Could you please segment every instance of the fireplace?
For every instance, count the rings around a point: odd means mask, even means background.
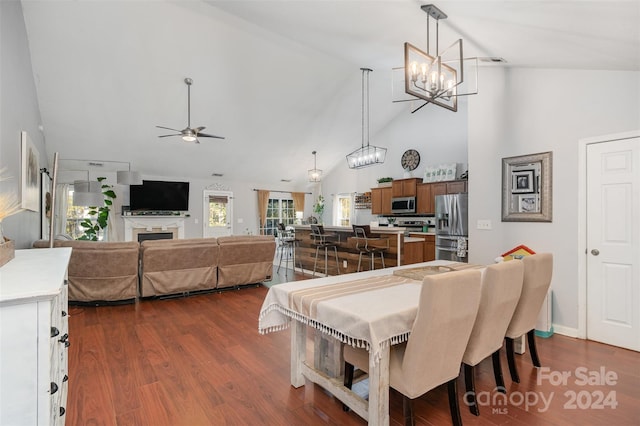
[[[161,217],[155,216],[151,217],[143,216],[123,216],[124,224],[124,237],[125,241],[142,241],[145,239],[184,239],[184,218],[172,216],[166,217]]]
[[[141,243],[142,242],[146,240],[151,240],[170,239],[174,239],[174,233],[172,232],[147,232],[143,233],[138,233],[137,236],[137,241]]]

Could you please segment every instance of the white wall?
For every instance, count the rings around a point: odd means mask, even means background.
[[[142,179],[153,180],[186,181],[190,182],[189,195],[189,216],[185,218],[185,238],[201,238],[203,234],[203,193],[204,189],[229,191],[233,191],[233,231],[235,235],[250,233],[255,235],[259,234],[259,226],[257,200],[257,192],[253,189],[261,189],[287,191],[298,191],[289,185],[267,184],[263,182],[255,182],[229,181],[223,179],[209,180],[190,179],[186,177],[174,177],[143,175]],[[124,226],[121,214],[121,205],[129,205],[129,186],[113,185],[117,196],[113,210],[118,241],[124,240]],[[305,217],[310,215],[313,202],[312,195],[307,195],[305,201]],[[92,179],[99,175],[107,177],[107,183],[113,184],[115,180],[115,173],[98,173],[90,175]],[[273,193],[272,197],[291,198],[289,194]],[[308,191],[302,188],[299,191]]]
[[[377,186],[377,178],[388,176],[397,179],[403,178],[404,172],[401,166],[401,156],[408,149],[416,149],[420,154],[421,159],[418,168],[412,172],[412,177],[423,177],[426,166],[435,166],[445,163],[459,163],[459,174],[467,168],[467,102],[465,98],[459,103],[457,113],[429,104],[411,115],[411,109],[408,103],[389,104],[388,108],[405,110],[379,132],[370,136],[370,144],[388,149],[385,163],[357,170],[348,169],[346,155],[360,147],[361,140],[354,140],[352,144],[344,147],[345,160],[328,172],[322,182],[322,193],[327,201],[324,217],[325,223],[332,223],[332,214],[333,210],[332,195],[339,193],[365,192]],[[368,223],[371,216],[359,210],[357,217],[361,224]]]
[[[21,160],[21,131],[26,131],[39,152],[40,167],[48,167],[43,135],[38,128],[41,121],[32,69],[28,43],[20,0],[0,1],[0,51],[2,56],[0,62],[0,168],[5,168],[8,175],[12,177],[11,181],[0,182],[0,191],[20,194]],[[40,214],[32,211],[24,211],[3,220],[2,225],[5,235],[14,240],[17,248],[30,248],[31,242],[40,237]]]
[[[480,94],[470,98],[469,104],[470,236],[470,263],[489,263],[498,255],[519,244],[524,244],[537,252],[552,252],[554,257],[553,293],[553,324],[570,329],[578,328],[578,257],[585,251],[577,243],[578,141],[582,138],[604,134],[623,132],[640,128],[640,72],[513,69],[490,68],[482,70]],[[501,158],[535,153],[553,151],[553,223],[501,222]],[[493,227],[489,232],[475,229],[477,219],[491,219]]]

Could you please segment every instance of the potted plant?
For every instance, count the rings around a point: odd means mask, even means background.
[[[110,211],[110,206],[114,203],[111,201],[117,197],[113,189],[113,185],[103,184],[101,184],[102,192],[105,197],[103,206],[90,207],[89,216],[95,216],[96,223],[93,222],[92,218],[85,218],[80,224],[84,229],[84,233],[77,239],[82,240],[98,241],[98,232],[107,228],[108,224],[108,219]],[[103,177],[97,177],[98,182],[102,182],[107,179]]]
[[[379,187],[387,187],[392,185],[393,178],[391,177],[382,177],[378,179],[377,178],[378,186]]]
[[[320,194],[317,199],[317,201],[313,206],[313,210],[318,216],[318,223],[321,224],[323,223],[322,217],[324,210],[324,197]]]

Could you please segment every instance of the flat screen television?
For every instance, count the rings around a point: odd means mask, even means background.
[[[189,189],[189,182],[156,181],[150,180],[143,180],[143,185],[130,185],[130,211],[188,211]]]

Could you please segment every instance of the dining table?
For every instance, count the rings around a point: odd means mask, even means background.
[[[416,316],[422,281],[424,275],[481,266],[441,260],[430,262],[279,284],[272,286],[265,297],[259,316],[259,330],[261,334],[291,329],[291,355],[290,380],[293,387],[303,387],[306,379],[321,386],[349,407],[371,425],[389,425],[389,361],[390,347],[407,341]],[[327,342],[338,343],[338,348],[345,344],[367,349],[369,356],[369,396],[367,400],[344,386],[338,364],[342,363],[341,350],[336,350],[319,356],[315,353],[332,345],[320,345]],[[323,337],[314,339],[314,363],[306,360],[307,328],[313,329]],[[328,370],[324,364],[335,364]]]

